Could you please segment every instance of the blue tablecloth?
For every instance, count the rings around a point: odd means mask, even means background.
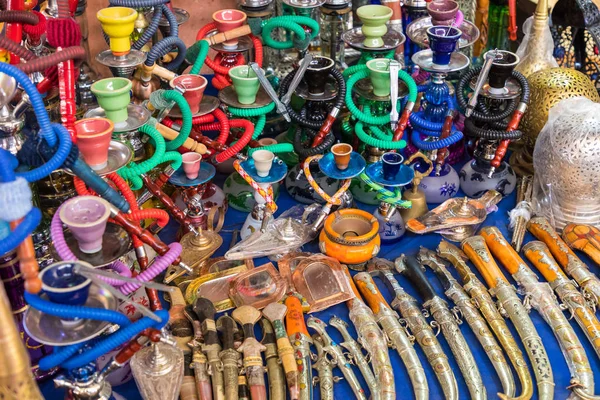
[[[555,399],[566,399],[569,393],[567,389],[571,377],[565,361],[553,332],[535,310],[530,315],[543,341],[550,358],[556,384]],[[472,344],[471,348],[482,376],[490,399],[496,398],[496,393],[502,392],[502,387],[493,367],[479,343],[467,324],[463,322],[461,329],[468,343]],[[383,245],[378,256],[392,260],[403,254],[415,254],[421,245],[434,250],[442,238],[438,234],[418,235],[407,233],[398,243],[391,245]],[[394,369],[397,397],[405,399],[414,398],[410,381],[405,367],[396,351],[390,348],[390,355]],[[483,225],[497,226],[506,237],[510,238],[507,213],[515,205],[515,192],[499,203],[498,211],[488,216]],[[222,233],[224,243],[214,256],[221,256],[227,250],[232,238],[232,230],[240,228],[247,214],[229,208]],[[416,349],[428,377],[431,399],[443,399],[443,394],[433,371],[420,347],[416,345]],[[438,338],[448,356],[459,385],[460,399],[470,398],[466,385],[449,347],[441,334]],[[572,320],[572,324],[586,350],[593,370],[600,371],[600,361],[579,326]],[[326,322],[335,314],[349,322],[346,304],[339,304],[315,315]],[[115,388],[114,391],[129,400],[141,399],[134,382],[130,382]],[[351,399],[353,395],[346,381],[342,379],[335,387],[335,399]],[[280,197],[277,202],[279,209],[277,215],[295,204],[282,185]],[[44,382],[41,387],[47,399],[61,399],[64,391],[54,390],[51,382]],[[171,223],[160,235],[167,243],[173,240],[176,226]],[[427,275],[439,294],[444,297],[442,287],[432,272],[428,268]],[[420,299],[412,286],[403,277],[397,276],[400,283],[410,294]],[[598,273],[598,267],[583,255],[579,254],[590,267],[593,272]],[[391,303],[392,295],[383,285],[379,286],[386,299]],[[330,329],[329,333],[337,341],[343,340],[336,329]],[[305,246],[305,250],[319,252],[315,242]],[[513,335],[525,353],[514,327],[509,323]],[[372,212],[375,207],[357,203],[358,207]],[[359,371],[354,368],[365,390],[368,390]],[[221,183],[225,177],[217,175],[216,182]],[[535,239],[528,232],[525,242]],[[255,265],[260,265],[268,259],[258,259]],[[315,387],[315,399],[319,399],[319,389]],[[518,380],[515,374],[518,396],[520,389]],[[334,374],[340,376],[340,371],[335,367]],[[351,334],[355,334],[351,323]]]

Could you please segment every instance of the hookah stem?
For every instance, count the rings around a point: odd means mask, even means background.
[[[335,327],[341,334],[344,340],[345,341],[339,344],[344,348],[349,351],[351,360],[357,365],[366,383],[370,390],[372,400],[377,400],[381,399],[379,384],[372,371],[367,360],[363,354],[360,346],[353,338],[347,329],[349,324],[334,315],[329,321],[329,325]]]
[[[543,344],[525,308],[518,297],[514,289],[508,282],[491,255],[483,237],[479,236],[473,236],[462,242],[463,250],[484,277],[490,289],[498,299],[502,311],[508,314],[524,344],[533,368],[538,388],[538,397],[543,400],[549,400],[554,398],[554,382],[552,370]]]
[[[71,139],[75,144],[77,139],[74,125],[76,119],[75,86],[75,79],[74,64],[73,60],[68,60],[58,64],[59,87],[61,100],[60,105],[61,121],[71,135]],[[59,46],[56,51],[60,51],[62,50]]]
[[[588,269],[587,265],[583,263],[567,245],[557,233],[546,219],[542,217],[534,217],[527,223],[527,229],[538,239],[545,243],[556,260],[567,274],[573,278],[581,287],[584,292],[592,296],[595,303],[600,305],[600,279]]]
[[[512,373],[499,345],[483,317],[477,308],[473,304],[469,296],[455,278],[451,274],[442,260],[436,253],[421,246],[418,257],[419,261],[432,269],[442,284],[445,291],[446,296],[452,300],[461,313],[480,343],[486,354],[492,363],[500,379],[506,397],[513,397],[516,389]]]
[[[285,320],[286,326],[286,332],[291,343],[295,351],[295,356],[298,369],[298,382],[300,389],[299,400],[312,400],[313,396],[313,391],[310,344],[312,340],[309,334],[305,323],[300,299],[294,294],[289,294],[286,298],[284,303],[288,309]]]
[[[393,264],[387,260],[376,258],[369,262],[367,268],[372,276],[377,276],[384,281],[384,283],[394,294],[394,299],[390,306],[398,311],[406,322],[415,339],[422,349],[434,371],[444,393],[444,397],[448,400],[456,400],[459,398],[457,382],[447,357],[440,345],[434,332],[424,316],[416,300],[401,287],[392,272]]]
[[[17,258],[19,261],[19,266],[24,283],[24,287],[27,292],[33,294],[38,294],[42,289],[42,282],[38,275],[39,269],[39,265],[36,256],[35,249],[31,235],[28,235],[23,242],[21,242],[17,248]],[[9,225],[10,225],[11,230],[15,230],[24,218],[15,221],[11,221]]]
[[[523,248],[523,252],[528,259],[551,285],[560,299],[568,308],[594,348],[596,354],[600,356],[600,323],[592,310],[587,306],[590,302],[579,291],[573,283],[562,271],[550,253],[549,249],[543,242],[537,241],[528,242]]]
[[[171,197],[164,193],[158,185],[146,174],[142,174],[142,179],[146,187],[152,194],[156,198],[167,208],[170,213],[175,219],[178,222],[183,226],[189,225],[189,221],[187,220],[186,215],[174,202]]]
[[[238,331],[236,323],[234,319],[227,315],[223,315],[217,321],[217,330],[221,332],[221,334],[223,349],[219,355],[223,365],[223,376],[225,391],[225,400],[237,400],[238,396],[238,380],[239,370],[238,366],[240,358],[240,354],[234,347],[235,340],[234,335]]]
[[[517,40],[517,29],[518,31],[516,19],[517,15],[516,4],[516,0],[508,0],[508,25],[509,39],[513,42]]]
[[[450,136],[452,127],[454,114],[452,110],[450,110],[446,116],[443,124],[442,131],[440,136],[440,140],[445,139]],[[436,175],[440,175],[441,168],[449,154],[449,151],[447,147],[443,147],[445,148],[438,149],[436,159]]]
[[[224,392],[224,385],[223,376],[219,354],[221,350],[221,346],[219,340],[214,317],[216,313],[216,309],[211,300],[202,297],[198,297],[195,302],[193,308],[198,317],[201,327],[204,342],[202,348],[206,354],[212,380],[213,394],[215,400],[223,400],[225,395]]]
[[[354,281],[360,292],[371,309],[374,313],[379,323],[390,340],[393,348],[396,349],[407,369],[414,389],[416,399],[429,399],[429,390],[425,373],[420,361],[406,330],[400,323],[396,314],[387,303],[379,291],[372,278],[368,273],[362,272],[354,275]]]
[[[483,315],[504,349],[517,373],[521,384],[522,392],[520,396],[514,399],[525,400],[530,399],[533,394],[533,384],[530,373],[523,355],[518,345],[514,339],[504,319],[498,310],[487,289],[472,272],[466,264],[467,256],[457,247],[447,242],[442,240],[437,249],[438,255],[451,263],[456,269],[463,283],[465,289],[471,298],[475,305]],[[503,399],[509,398],[502,393],[498,395]]]
[[[263,332],[263,338],[261,342],[266,348],[265,355],[267,366],[269,385],[269,398],[272,400],[285,400],[286,398],[285,379],[283,370],[278,356],[275,332],[271,323],[267,318],[262,318],[260,322]]]
[[[184,315],[192,324],[194,334],[194,338],[189,344],[193,350],[192,366],[196,380],[196,387],[198,394],[200,400],[212,400],[213,396],[211,383],[207,365],[207,356],[201,351],[202,334],[202,330],[200,326],[200,321],[196,313],[191,305],[186,305],[184,309]],[[236,384],[236,394],[237,392],[237,382]]]
[[[334,380],[331,362],[328,360],[327,355],[323,348],[323,344],[318,334],[314,334],[312,337],[312,341],[317,351],[317,358],[312,367],[318,371],[318,377],[314,377],[314,383],[319,382],[320,388],[320,396],[321,400],[334,400]]]
[[[401,264],[396,263],[396,269],[403,275],[410,280],[415,287],[420,288],[419,292],[422,293],[424,301],[423,304],[430,312],[434,319],[438,324],[444,336],[447,341],[463,375],[472,398],[475,399],[486,399],[486,391],[484,386],[477,366],[469,347],[456,322],[456,318],[448,308],[447,303],[435,293],[435,291],[426,277],[419,262],[413,257],[404,255],[401,259]],[[403,260],[404,267],[401,266]]]
[[[20,23],[7,22],[5,29],[5,36],[9,39],[16,43],[22,43],[22,24]],[[18,11],[24,10],[24,0],[6,0],[6,10],[9,11],[13,10]],[[10,53],[10,64],[16,65],[20,63],[20,59],[15,53]]]

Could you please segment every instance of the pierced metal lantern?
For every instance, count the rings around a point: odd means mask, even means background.
[[[561,67],[577,69],[587,75],[593,82],[596,89],[600,91],[600,57],[599,53],[600,35],[600,9],[590,0],[562,0],[557,2],[553,9],[551,16],[552,20],[551,29],[555,45],[554,56]]]

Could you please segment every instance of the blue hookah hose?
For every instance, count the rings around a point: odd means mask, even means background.
[[[436,150],[447,147],[456,143],[463,138],[463,133],[457,130],[452,130],[451,135],[443,139],[435,141],[425,141],[420,138],[421,134],[431,137],[440,137],[443,126],[443,122],[436,122],[428,121],[424,116],[424,111],[420,111],[414,112],[410,115],[410,121],[412,128],[411,140],[414,145],[421,150],[429,151]],[[447,103],[449,111],[456,108],[452,96],[448,96],[443,100]],[[418,90],[421,91],[421,87],[427,85],[421,85]]]
[[[68,369],[78,368],[91,362],[124,343],[148,328],[162,329],[167,324],[169,317],[168,311],[164,310],[155,311],[161,322],[157,322],[149,317],[144,317],[133,323],[124,315],[116,311],[79,306],[75,306],[53,303],[42,299],[36,295],[25,293],[25,299],[29,305],[47,314],[56,316],[60,318],[78,318],[105,321],[119,325],[120,329],[116,332],[105,337],[96,343],[92,348],[73,357],[84,345],[80,343],[62,348],[55,347],[54,352],[40,360],[39,365],[41,370],[48,370],[58,366]]]

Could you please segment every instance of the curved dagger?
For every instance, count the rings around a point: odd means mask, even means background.
[[[329,325],[335,327],[341,334],[344,340],[345,341],[339,344],[349,352],[351,360],[357,365],[371,392],[371,399],[380,398],[379,392],[378,383],[365,357],[362,352],[362,349],[350,334],[348,330],[348,324],[339,317],[333,316],[329,321]],[[374,390],[378,393],[374,395]]]
[[[600,265],[600,231],[595,226],[570,223],[563,229],[562,238],[572,249],[576,249],[585,253],[598,265]]]
[[[263,338],[261,342],[266,348],[265,353],[265,358],[267,366],[267,372],[269,383],[269,398],[272,400],[286,400],[285,378],[283,369],[281,364],[279,361],[279,357],[277,349],[275,332],[271,323],[267,318],[263,318],[259,321],[263,332]]]
[[[189,344],[193,350],[192,362],[191,366],[194,370],[195,377],[198,395],[200,400],[213,400],[210,376],[208,372],[207,359],[206,355],[202,352],[201,347],[202,336],[200,322],[196,313],[191,305],[187,305],[184,309],[184,314],[192,324],[194,332],[194,339]]]
[[[547,245],[555,259],[562,267],[567,275],[571,276],[582,288],[586,292],[593,297],[595,302],[600,305],[600,279],[588,269],[587,265],[581,261],[556,232],[545,218],[541,217],[534,217],[528,222],[527,227],[532,234]]]
[[[480,232],[493,255],[497,256],[505,268],[525,291],[526,301],[537,310],[552,330],[558,341],[572,376],[572,384],[576,383],[581,386],[572,386],[574,393],[593,396],[594,382],[592,371],[584,349],[570,324],[564,315],[549,284],[539,282],[538,278],[505,239],[497,227],[485,227]]]
[[[316,360],[313,364],[313,368],[318,371],[318,377],[313,377],[313,382],[315,385],[319,381],[321,400],[334,400],[334,380],[331,363],[327,357],[327,353],[323,349],[324,346],[318,334],[314,334],[312,337],[312,341],[317,351],[317,355]]]
[[[451,263],[456,269],[463,283],[464,288],[471,298],[476,308],[480,310],[486,320],[504,349],[517,373],[521,384],[521,395],[514,400],[526,400],[531,398],[533,394],[533,382],[524,356],[515,340],[504,319],[499,312],[487,289],[470,269],[466,263],[467,257],[459,248],[448,242],[442,240],[437,249],[438,255]],[[511,399],[503,394],[498,394],[501,399]]]
[[[367,268],[371,275],[379,277],[389,289],[395,293],[395,297],[391,304],[392,308],[399,312],[415,339],[422,349],[431,365],[442,388],[446,400],[458,400],[458,389],[457,382],[447,357],[437,339],[435,334],[425,318],[416,300],[403,289],[395,278],[392,271],[394,267],[393,263],[387,260],[379,258],[375,258],[368,262]]]
[[[462,334],[454,316],[443,299],[437,295],[424,273],[420,264],[414,257],[401,255],[395,262],[396,270],[410,280],[424,299],[423,306],[429,310],[434,319],[439,325],[443,335],[447,341],[463,375],[472,399],[487,399],[485,387],[470,348]]]
[[[321,320],[313,316],[310,316],[305,324],[310,328],[315,330],[320,337],[323,345],[323,350],[332,357],[332,361],[341,371],[345,378],[348,382],[356,398],[360,400],[367,400],[364,391],[361,387],[359,382],[350,365],[346,359],[340,347],[330,336],[326,330],[326,324]]]
[[[585,333],[588,339],[594,348],[600,358],[600,322],[595,315],[594,311],[588,307],[589,302],[579,291],[571,280],[569,280],[553,258],[548,248],[543,242],[537,241],[533,241],[526,244],[523,248],[524,254],[549,283],[563,303],[567,306],[572,315]]]
[[[198,297],[195,302],[193,308],[199,319],[204,340],[201,348],[206,355],[209,368],[209,373],[212,379],[213,397],[216,400],[224,400],[225,393],[224,391],[223,370],[221,361],[219,355],[222,349],[219,340],[214,317],[216,314],[216,309],[211,300],[202,297]]]
[[[313,390],[311,360],[310,344],[312,340],[307,330],[304,319],[301,302],[299,298],[292,294],[287,296],[285,303],[287,307],[286,321],[286,332],[294,350],[298,371],[298,380],[300,392],[299,397],[300,400],[313,400]]]
[[[497,297],[502,311],[508,314],[522,340],[534,370],[538,388],[538,398],[545,400],[554,399],[554,382],[552,370],[547,353],[539,336],[525,308],[518,297],[514,289],[508,282],[498,267],[488,249],[483,238],[479,236],[473,236],[463,241],[462,246],[464,251],[483,276],[490,289],[490,293]]]
[[[480,312],[473,304],[470,297],[448,270],[443,260],[434,252],[421,246],[418,257],[420,263],[431,268],[439,279],[445,291],[446,296],[451,299],[461,312],[465,319],[492,363],[501,381],[505,397],[513,397],[516,389],[514,379],[510,368],[499,345],[494,336]]]
[[[406,330],[400,323],[397,315],[387,303],[377,288],[371,276],[368,273],[362,272],[354,276],[355,283],[365,300],[374,313],[379,323],[390,340],[393,348],[397,351],[406,367],[408,371],[415,394],[415,398],[420,400],[429,398],[429,389],[425,373],[414,347],[406,332]]]

